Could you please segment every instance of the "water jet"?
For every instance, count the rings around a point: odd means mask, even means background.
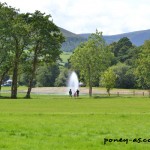
[[[71,75],[70,73],[68,80],[67,87],[68,93],[71,88],[72,91],[73,96],[74,94],[77,90],[78,88],[79,90],[79,82],[78,77],[75,71],[73,71],[72,73],[71,71]]]

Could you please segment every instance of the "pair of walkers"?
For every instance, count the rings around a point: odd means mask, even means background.
[[[74,97],[79,97],[79,91],[78,88],[76,92],[75,90]],[[72,90],[70,88],[69,92],[69,96],[72,97]]]

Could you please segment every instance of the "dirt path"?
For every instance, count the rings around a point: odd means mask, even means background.
[[[32,93],[39,94],[37,93],[42,94],[61,94],[65,95],[63,94],[68,94],[69,89],[66,88],[68,87],[36,87],[38,88],[33,88],[32,91]],[[132,89],[134,90],[128,89],[113,89],[112,91],[111,89],[111,94],[115,94],[118,95],[123,94],[138,95],[147,95],[149,94],[148,91],[144,90],[136,90]],[[105,89],[101,88],[93,88],[93,94],[107,94],[106,89],[104,88]],[[88,87],[80,87],[80,94],[88,94],[89,90],[88,91]]]

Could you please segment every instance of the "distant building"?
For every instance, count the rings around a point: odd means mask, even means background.
[[[11,86],[12,84],[12,80],[10,79],[8,80],[3,84],[1,85],[4,86]]]

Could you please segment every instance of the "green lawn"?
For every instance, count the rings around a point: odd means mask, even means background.
[[[85,96],[82,96],[78,99],[70,98],[67,96],[63,96],[33,95],[31,99],[21,99],[16,100],[6,99],[0,99],[0,150],[109,150],[107,149],[114,150],[140,150],[146,150],[150,149],[150,142],[143,142],[139,143],[130,141],[129,140],[127,145],[126,142],[107,142],[104,146],[104,138],[113,141],[110,139],[119,139],[121,138],[130,140],[134,140],[135,138],[150,139],[150,98],[146,98],[134,97],[130,98],[126,97],[103,97],[89,98]]]
[[[67,63],[69,58],[70,58],[70,57],[72,53],[73,52],[63,52],[60,56],[62,60],[63,63]]]

